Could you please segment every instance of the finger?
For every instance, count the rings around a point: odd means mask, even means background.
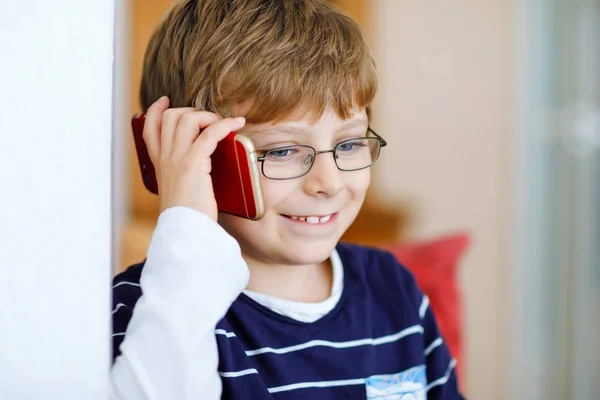
[[[161,134],[161,154],[164,156],[168,156],[172,153],[172,149],[175,133],[181,116],[194,111],[195,109],[191,107],[179,107],[177,108],[173,108],[166,110],[163,114]]]
[[[158,161],[161,149],[161,140],[160,138],[161,134],[162,116],[164,112],[169,106],[169,99],[167,96],[163,96],[153,103],[148,109],[146,113],[143,132],[142,136],[147,147],[149,155],[154,165]]]
[[[209,158],[214,152],[219,141],[223,140],[230,133],[241,129],[245,124],[245,118],[241,117],[236,118],[229,118],[223,119],[213,124],[206,128],[194,143],[190,152],[190,155],[198,160]]]
[[[197,111],[181,115],[173,141],[172,152],[172,156],[176,157],[180,157],[188,153],[193,144],[198,137],[201,130],[215,123],[221,119],[217,114],[204,111]]]

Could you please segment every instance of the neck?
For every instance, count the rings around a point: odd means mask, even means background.
[[[255,292],[287,300],[302,302],[319,302],[328,298],[331,293],[333,274],[331,263],[329,259],[321,263],[309,265],[296,266],[284,265],[274,265],[259,262],[243,255],[250,269],[250,280],[246,289]]]

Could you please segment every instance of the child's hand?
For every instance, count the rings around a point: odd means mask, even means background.
[[[163,97],[149,107],[143,132],[143,137],[148,149],[149,155],[155,168],[159,190],[160,212],[172,206],[185,206],[200,211],[216,221],[218,215],[211,177],[211,156],[215,150],[218,142],[223,139],[231,132],[242,128],[245,124],[245,118],[222,118],[211,112],[199,111],[193,108],[169,108],[169,98]],[[199,135],[201,129],[203,134]]]

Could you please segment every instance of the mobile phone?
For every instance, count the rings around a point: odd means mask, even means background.
[[[252,141],[246,136],[232,132],[219,143],[211,158],[211,175],[214,193],[218,210],[222,212],[253,220],[259,220],[264,214],[264,203],[260,183],[260,175],[256,152]],[[150,158],[145,142],[142,136],[145,119],[145,113],[138,113],[132,117],[132,128],[135,146],[143,182],[147,190],[157,195],[159,190],[155,170]]]

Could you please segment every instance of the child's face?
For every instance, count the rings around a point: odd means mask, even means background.
[[[340,171],[336,166],[332,153],[316,155],[312,169],[302,177],[286,180],[273,180],[261,175],[261,183],[265,206],[265,216],[258,222],[220,213],[219,222],[239,243],[245,258],[250,264],[254,262],[278,265],[307,265],[321,262],[327,259],[342,235],[354,220],[364,200],[370,181],[370,168],[350,172]],[[267,150],[278,147],[294,145],[308,145],[320,151],[333,149],[335,145],[345,139],[366,136],[368,122],[365,110],[358,110],[349,120],[341,120],[332,109],[327,109],[321,118],[314,124],[308,116],[302,119],[287,120],[276,123],[248,124],[239,131],[252,139],[257,150]],[[331,217],[327,222],[312,224],[292,217]]]

